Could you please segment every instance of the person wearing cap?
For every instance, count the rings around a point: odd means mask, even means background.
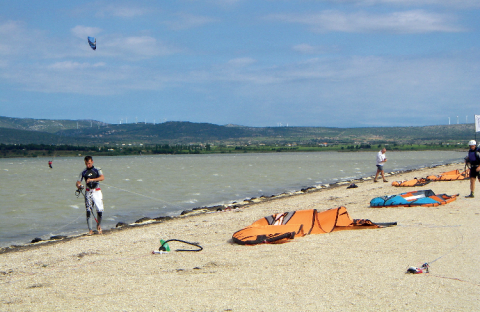
[[[468,142],[470,148],[468,154],[465,158],[465,163],[470,165],[470,188],[471,192],[470,195],[466,196],[466,198],[474,198],[475,184],[475,180],[478,176],[479,182],[480,180],[480,152],[477,148],[475,139]]]

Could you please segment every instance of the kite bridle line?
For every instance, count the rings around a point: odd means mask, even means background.
[[[126,192],[133,194],[151,199],[162,202],[177,208],[183,209],[184,208],[174,204],[173,204],[164,200],[146,195],[131,191],[127,190],[114,186],[102,182],[103,185],[110,187]]]
[[[464,241],[464,237],[461,231],[457,228],[456,229],[456,230],[460,235],[461,238],[459,242],[448,251],[444,253],[435,259],[431,261],[423,263],[422,265],[416,268],[417,269],[421,271],[418,273],[430,273],[430,271],[429,269],[431,264],[433,263],[454,251],[456,249],[461,245],[462,245]],[[413,272],[409,272],[407,269],[407,273],[411,273]]]

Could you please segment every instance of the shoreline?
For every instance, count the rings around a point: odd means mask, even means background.
[[[474,311],[480,308],[480,272],[476,269],[480,253],[478,224],[480,220],[480,208],[477,198],[467,199],[469,180],[433,182],[424,187],[393,188],[391,181],[438,174],[461,167],[458,163],[438,166],[388,176],[389,183],[358,182],[358,188],[345,189],[348,183],[319,190],[252,203],[239,208],[217,212],[189,214],[165,222],[134,226],[100,235],[83,236],[50,244],[41,244],[0,255],[0,311],[83,311],[87,310],[158,311],[437,311]],[[352,219],[368,219],[375,223],[395,221],[398,225],[385,228],[342,231],[298,237],[285,244],[237,245],[232,242],[233,233],[268,215],[295,210],[315,209],[322,211],[344,205]],[[454,202],[435,207],[370,208],[369,201],[374,197],[430,188],[437,194],[460,194]],[[169,243],[172,251],[165,254],[151,254],[158,249],[162,240],[176,239],[198,243],[204,250],[197,252],[177,252],[177,248],[190,248],[175,242]],[[430,273],[406,274],[407,267],[419,265],[430,263]]]
[[[167,222],[175,219],[184,218],[200,214],[243,208],[264,202],[278,199],[288,197],[301,195],[307,193],[315,192],[332,189],[353,183],[357,184],[372,180],[374,175],[357,179],[353,179],[315,186],[311,186],[305,187],[299,190],[289,192],[285,192],[268,196],[264,195],[248,198],[240,202],[233,201],[229,204],[209,206],[198,207],[182,211],[179,215],[171,216],[161,216],[153,218],[143,217],[131,223],[118,222],[115,228],[103,229],[103,235],[107,235],[113,232],[127,229],[135,227],[140,227]],[[74,235],[56,235],[49,238],[51,239],[32,238],[32,242],[21,244],[15,244],[4,247],[0,247],[0,255],[6,253],[31,248],[36,248],[45,245],[54,244],[63,242],[86,236],[90,236],[87,232]],[[385,177],[393,176],[430,169],[455,165],[459,165],[464,164],[459,162],[448,163],[412,169],[401,170],[397,171],[385,172]],[[95,235],[98,235],[95,230]]]

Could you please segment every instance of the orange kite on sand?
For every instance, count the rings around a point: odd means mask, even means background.
[[[411,180],[405,181],[406,180],[400,181],[393,181],[391,186],[402,187],[410,187],[423,186],[431,182],[438,181],[446,181],[463,180],[469,177],[469,169],[464,170],[466,171],[461,172],[457,169],[458,170],[454,170],[442,173],[439,175],[432,175],[425,178],[415,178]]]
[[[423,186],[431,182],[431,181],[424,178],[415,178],[411,180],[394,181],[392,182],[392,186],[401,187],[410,187]]]
[[[463,180],[469,177],[469,169],[464,170],[466,171],[461,172],[457,169],[451,171],[442,173],[439,175],[435,175],[427,176],[426,178],[427,180],[436,181],[446,181]]]
[[[341,207],[319,212],[315,209],[309,210],[304,210],[281,213],[266,217],[256,221],[251,225],[234,233],[232,238],[234,243],[245,245],[251,245],[265,243],[284,243],[296,237],[301,237],[310,234],[316,234],[329,233],[334,231],[373,228],[378,228],[388,226],[396,225],[396,222],[390,223],[380,223],[376,224],[366,219],[351,219],[345,207]]]

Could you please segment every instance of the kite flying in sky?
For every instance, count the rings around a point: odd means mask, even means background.
[[[93,37],[88,37],[88,41],[90,46],[93,50],[96,50],[96,39]]]

